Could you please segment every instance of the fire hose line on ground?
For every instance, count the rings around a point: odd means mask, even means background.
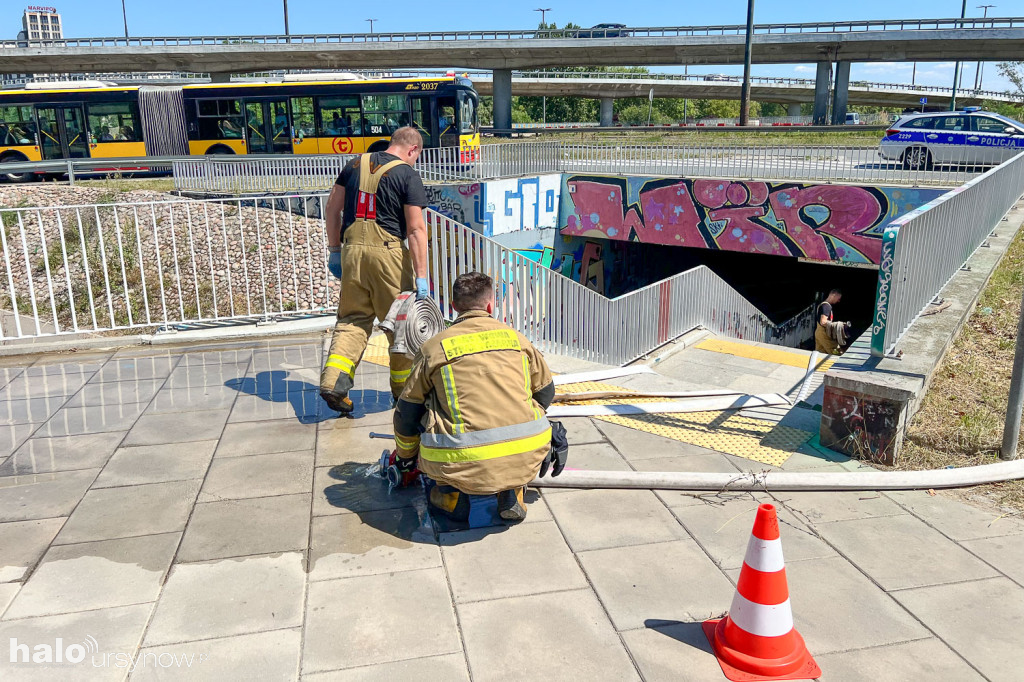
[[[712,491],[775,491],[784,492],[815,491],[866,491],[953,488],[1000,482],[1024,478],[1024,459],[1013,461],[951,469],[894,472],[876,471],[840,473],[788,472],[751,472],[743,474],[680,472],[638,472],[566,470],[556,478],[548,477],[536,479],[530,484],[537,487],[644,489]],[[572,466],[572,451],[570,446],[568,466]]]

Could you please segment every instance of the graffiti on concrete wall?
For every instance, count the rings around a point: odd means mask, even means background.
[[[611,298],[670,275],[676,271],[662,261],[645,261],[630,249],[631,245],[622,242],[563,236],[555,240],[552,263],[550,267],[575,281]]]
[[[820,436],[822,445],[853,457],[891,466],[896,463],[903,413],[905,405],[897,401],[866,395],[832,386],[826,385],[824,392]]]
[[[913,209],[938,195],[943,190],[767,182],[565,175],[563,180],[560,222],[561,234],[616,240],[798,257],[821,261],[879,264],[882,230],[888,221]]]
[[[456,185],[437,185],[431,184],[425,185],[428,207],[460,223],[480,231],[482,227],[482,213],[480,209],[480,183]]]
[[[552,228],[557,227],[559,207],[558,197],[561,187],[561,174],[549,174],[532,177],[488,181],[483,184],[483,200],[485,207],[482,220],[485,236],[495,236],[511,232]]]

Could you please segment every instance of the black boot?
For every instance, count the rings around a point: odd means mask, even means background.
[[[344,415],[349,414],[354,410],[354,404],[347,396],[338,394],[330,391],[321,390],[320,395],[329,408]]]
[[[504,520],[510,523],[517,523],[521,522],[525,519],[527,511],[524,499],[525,490],[525,486],[521,486],[516,488],[503,491],[497,493],[497,503],[499,516]]]

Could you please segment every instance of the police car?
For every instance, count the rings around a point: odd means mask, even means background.
[[[914,114],[901,117],[886,133],[880,144],[880,155],[887,160],[898,160],[906,169],[923,170],[942,165],[978,166],[995,166],[1011,158],[1024,149],[1024,124],[992,112],[983,111],[978,107],[968,107],[961,111]]]

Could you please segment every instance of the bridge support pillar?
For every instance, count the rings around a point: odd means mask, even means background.
[[[231,83],[231,73],[210,73],[210,79],[211,83]]]
[[[797,117],[801,116],[801,103],[790,103],[787,107],[787,116],[792,117]]]
[[[512,126],[512,69],[494,69],[492,78],[493,88],[493,125],[496,130],[510,130]],[[511,133],[498,133],[498,136],[509,137]]]
[[[612,127],[614,123],[613,105],[614,101],[612,97],[602,97],[600,100],[600,127]]]
[[[832,125],[844,125],[846,121],[849,87],[849,80],[851,63],[848,61],[841,61],[837,63],[835,83],[833,96],[832,119]]]
[[[816,76],[814,105],[812,117],[812,123],[815,125],[826,125],[831,76],[831,62],[817,62],[817,71]]]

